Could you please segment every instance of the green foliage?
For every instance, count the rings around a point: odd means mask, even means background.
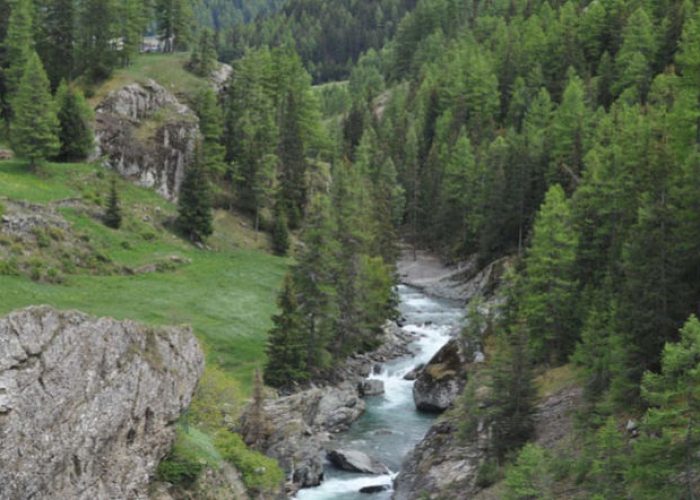
[[[113,178],[110,188],[110,193],[107,204],[107,208],[105,213],[104,220],[105,225],[113,229],[120,229],[122,222],[122,217],[120,203],[115,181]]]
[[[573,275],[573,268],[577,243],[577,234],[573,231],[569,206],[562,188],[556,184],[548,192],[534,226],[532,243],[525,261],[526,270],[522,285],[521,313],[525,319],[530,333],[533,353],[537,360],[550,360],[554,362],[564,362],[573,349],[577,330],[576,305],[576,285]]]
[[[192,29],[192,4],[187,0],[155,0],[154,5],[158,34],[164,44],[166,52],[171,52],[186,49],[191,41]]]
[[[34,45],[32,26],[33,22],[34,6],[32,0],[17,0],[11,6],[6,36],[3,42],[3,47],[6,52],[4,60],[5,64],[3,69],[6,91],[11,95],[17,92],[20,88],[25,69],[31,58]]]
[[[215,436],[215,446],[223,459],[233,464],[241,473],[245,484],[248,489],[263,494],[275,491],[284,480],[284,474],[274,459],[269,458],[262,454],[248,449],[239,435],[224,431]]]
[[[189,68],[195,74],[202,77],[209,77],[216,68],[218,63],[215,42],[216,42],[214,33],[210,29],[205,29],[200,33],[200,37],[197,45],[193,50],[190,57]]]
[[[697,450],[700,445],[700,433],[698,429],[697,416],[700,412],[700,321],[692,315],[682,329],[680,341],[676,343],[667,343],[663,350],[660,373],[646,372],[642,384],[642,396],[652,406],[647,410],[642,426],[642,434],[633,446],[632,462],[626,474],[631,494],[639,498],[651,498],[653,494],[665,497],[692,498],[697,482],[693,475],[698,466]]]
[[[285,213],[279,209],[275,209],[275,216],[273,232],[273,249],[276,254],[280,256],[284,256],[287,254],[290,244],[289,238],[290,240],[289,230]]]
[[[57,136],[59,125],[49,87],[49,82],[40,60],[35,51],[29,55],[24,71],[19,88],[13,99],[14,118],[11,127],[11,136],[14,152],[18,157],[27,161],[32,169],[44,160],[55,155],[59,151],[60,144]]]
[[[156,473],[159,480],[178,485],[188,485],[194,482],[207,464],[200,460],[200,456],[195,448],[191,446],[185,432],[182,428],[178,428],[177,436],[172,449],[169,454],[158,466]]]
[[[58,159],[65,161],[73,161],[87,158],[94,151],[94,139],[90,122],[93,117],[92,111],[81,92],[69,86],[63,81],[59,87],[55,97],[59,127],[58,137],[61,145]]]
[[[554,498],[548,493],[548,489],[552,481],[552,476],[547,472],[548,462],[548,458],[546,452],[539,446],[532,444],[526,444],[520,452],[514,464],[508,468],[505,476],[506,494],[505,498],[509,500],[523,500],[535,498],[540,499]]]
[[[180,188],[178,203],[178,217],[176,221],[176,225],[179,231],[192,242],[204,242],[213,232],[210,188],[204,172],[199,152],[195,152],[197,158],[195,164],[190,166],[186,173]]]

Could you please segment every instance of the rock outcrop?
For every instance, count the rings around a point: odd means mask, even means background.
[[[356,450],[336,449],[328,452],[328,459],[338,468],[345,471],[352,472],[377,475],[386,474],[390,472],[386,466],[375,459],[362,452]]]
[[[118,321],[106,318],[97,319],[78,312],[60,312],[48,307],[32,307],[9,314],[0,321],[0,498],[60,498],[83,499],[108,498],[138,499],[147,498],[147,486],[159,461],[169,451],[175,432],[174,423],[189,403],[204,364],[202,352],[190,329],[176,327],[153,329],[128,321]]]
[[[418,498],[448,500],[469,498],[479,490],[476,484],[478,470],[487,455],[489,435],[486,429],[480,427],[477,439],[463,444],[457,438],[459,419],[456,415],[447,415],[432,426],[425,437],[404,461],[401,471],[395,480],[393,500],[410,500]]]
[[[133,83],[110,93],[96,109],[96,156],[103,158],[105,165],[127,178],[142,186],[155,189],[160,195],[170,200],[176,200],[186,168],[193,162],[195,146],[199,135],[199,123],[196,114],[181,102],[170,92],[152,80],[142,83]]]
[[[466,370],[468,362],[463,352],[460,341],[456,339],[452,339],[440,349],[418,374],[413,387],[413,395],[417,410],[440,413],[444,411],[450,407],[456,398],[461,392],[466,382]]]
[[[268,456],[277,459],[287,474],[291,489],[319,485],[323,478],[323,466],[325,450],[332,438],[332,434],[345,430],[364,412],[365,404],[359,395],[355,385],[348,382],[336,387],[313,388],[265,402],[264,412],[268,421],[262,430],[264,434],[260,439],[260,446]],[[247,414],[243,415],[241,423],[243,430],[247,425]],[[256,422],[250,422],[254,426],[260,426]],[[256,428],[258,432],[262,429]]]

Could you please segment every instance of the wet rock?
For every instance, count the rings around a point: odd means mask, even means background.
[[[416,380],[416,379],[425,366],[425,363],[421,363],[415,367],[410,371],[404,375],[403,379],[411,381]]]
[[[440,349],[425,367],[419,373],[414,383],[413,392],[414,401],[417,409],[422,411],[439,413],[444,411],[451,406],[457,396],[463,388],[466,382],[466,360],[459,341],[453,338]]]
[[[256,429],[258,433],[262,432],[260,447],[267,455],[278,460],[291,483],[290,491],[300,487],[316,486],[322,481],[325,450],[331,440],[331,434],[345,430],[364,413],[365,405],[354,385],[344,383],[337,387],[312,388],[266,402],[264,406],[265,413],[269,421],[265,429]],[[246,412],[241,419],[241,429],[245,435],[249,420]],[[251,420],[251,425],[257,425]]]
[[[328,458],[334,466],[344,471],[379,475],[389,473],[389,469],[383,464],[362,452],[355,450],[338,449],[329,451]]]
[[[361,395],[366,396],[374,396],[383,394],[385,392],[384,383],[383,381],[376,379],[366,379],[359,384],[359,390]]]
[[[97,319],[75,311],[61,312],[45,306],[23,309],[0,319],[0,405],[4,410],[0,417],[0,498],[69,498],[73,499],[118,498],[146,498],[148,483],[160,460],[169,450],[175,435],[174,423],[189,404],[204,363],[203,354],[190,328],[149,328],[130,321],[118,321],[108,318]]]
[[[360,488],[359,492],[365,494],[372,494],[390,490],[391,486],[387,484],[383,484],[381,485],[373,485]]]

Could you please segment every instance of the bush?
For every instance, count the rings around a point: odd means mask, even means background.
[[[284,473],[279,467],[276,461],[262,454],[247,448],[240,436],[223,430],[215,437],[215,445],[223,459],[233,464],[239,471],[247,488],[262,493],[275,491],[284,480]]]
[[[238,383],[223,371],[216,367],[210,365],[206,367],[198,386],[196,395],[190,407],[190,415],[194,424],[209,430],[220,429],[229,424],[235,418],[238,411],[237,403],[239,392]]]
[[[184,430],[178,429],[178,433],[173,447],[170,453],[159,465],[157,469],[157,476],[159,480],[178,485],[189,485],[193,483],[206,465],[206,461],[201,459],[195,448],[188,445]]]

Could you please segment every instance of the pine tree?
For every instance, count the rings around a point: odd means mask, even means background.
[[[510,331],[499,334],[496,338],[496,346],[488,368],[488,385],[491,391],[487,408],[488,420],[492,433],[491,452],[499,462],[503,462],[510,451],[518,449],[529,440],[534,429],[533,415],[536,392],[532,371],[525,325],[517,324],[512,326]]]
[[[695,475],[698,469],[697,451],[700,446],[700,433],[698,417],[700,413],[700,321],[692,315],[682,329],[680,341],[676,343],[667,343],[663,350],[660,373],[646,372],[642,382],[642,396],[651,405],[642,423],[642,433],[634,444],[631,463],[626,479],[630,487],[631,496],[638,498],[652,498],[651,493],[657,498],[695,498],[696,492]]]
[[[63,81],[56,92],[57,114],[60,126],[58,135],[61,145],[58,160],[81,160],[88,157],[94,150],[94,137],[90,123],[92,116],[92,111],[81,92],[69,86]]]
[[[197,150],[195,163],[188,168],[180,188],[178,203],[178,217],[176,221],[176,225],[180,232],[191,241],[197,243],[202,243],[213,233],[212,212],[210,193],[210,188],[202,164],[201,153]]]
[[[59,150],[60,144],[57,136],[59,125],[49,87],[49,82],[40,60],[36,52],[32,51],[29,57],[17,92],[12,103],[15,116],[11,125],[11,136],[12,144],[15,154],[20,158],[28,161],[32,170],[42,161],[55,155]]]
[[[197,75],[203,77],[209,77],[216,68],[217,62],[217,57],[215,39],[214,33],[209,29],[205,29],[201,32],[197,46],[193,49],[189,63],[190,70]]]
[[[108,199],[108,203],[104,218],[105,225],[113,229],[118,229],[121,227],[122,219],[121,207],[116,186],[116,181],[112,179],[110,190],[110,194]]]
[[[287,255],[290,243],[289,240],[289,231],[285,212],[279,206],[279,201],[275,208],[273,235],[273,248],[276,255],[283,256]]]
[[[548,457],[546,451],[536,444],[528,443],[519,453],[514,464],[508,468],[504,482],[506,487],[505,500],[544,499],[549,498],[549,489],[554,481],[552,475],[548,470]]]
[[[75,46],[77,33],[76,18],[76,0],[35,0],[36,9],[35,34],[37,52],[43,62],[53,89],[57,88],[62,80],[70,81],[75,75]]]
[[[86,75],[91,82],[97,82],[108,77],[111,73],[117,61],[114,41],[118,32],[116,0],[86,0],[80,3],[78,38],[77,42],[79,70]]]
[[[278,299],[279,314],[273,316],[274,327],[269,333],[266,351],[267,357],[267,362],[264,375],[266,383],[274,387],[284,387],[294,383],[306,380],[310,374],[307,352],[307,333],[304,329],[303,313],[299,306],[297,299],[298,292],[295,288],[293,274],[288,274],[285,278],[284,284]]]
[[[595,458],[592,462],[588,480],[590,483],[592,492],[602,498],[624,498],[624,475],[627,467],[628,459],[624,443],[623,437],[618,429],[617,423],[614,417],[609,417],[601,428],[597,431],[594,444]]]
[[[563,190],[560,186],[554,185],[548,192],[535,222],[531,247],[526,258],[526,266],[521,304],[521,311],[528,324],[535,360],[559,363],[566,362],[568,355],[572,353],[577,336],[576,299],[576,283],[573,276],[573,268],[577,243],[577,236],[572,227],[570,209]]]
[[[306,181],[307,162],[306,161],[300,121],[300,111],[297,97],[290,91],[286,97],[281,119],[280,138],[277,156],[280,162],[280,180],[282,202],[285,208],[287,219],[291,228],[298,228],[300,224],[306,199],[307,188]]]
[[[570,192],[574,189],[583,170],[583,164],[587,143],[588,114],[584,100],[584,92],[582,80],[573,73],[563,95],[562,101],[555,113],[551,127],[552,143],[550,171],[548,175],[550,182],[558,182]]]
[[[192,12],[189,0],[156,0],[155,5],[155,11],[159,36],[164,43],[166,53],[187,48],[190,42],[191,34]]]
[[[199,120],[200,132],[203,138],[202,151],[204,159],[204,167],[207,173],[210,178],[219,178],[225,174],[227,167],[224,160],[225,149],[221,142],[223,134],[223,119],[222,114],[217,97],[213,90],[206,86],[198,95],[196,100],[195,107]]]
[[[3,42],[3,46],[6,52],[4,74],[5,72],[5,82],[9,94],[11,95],[18,91],[28,62],[31,58],[34,49],[33,28],[33,20],[34,6],[32,0],[16,0],[12,6],[5,40]]]

